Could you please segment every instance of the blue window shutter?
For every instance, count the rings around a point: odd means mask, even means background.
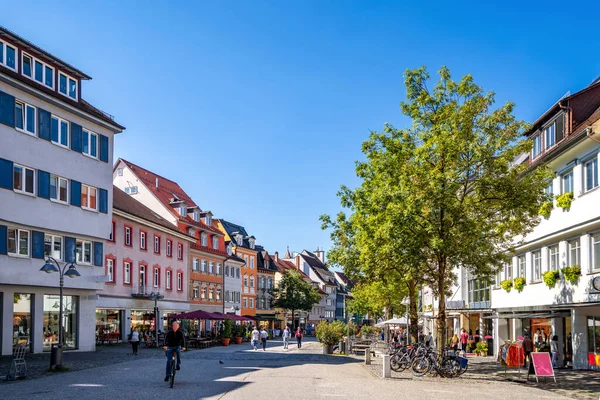
[[[94,260],[93,264],[96,266],[103,266],[103,243],[101,242],[93,242],[94,250]]]
[[[40,170],[38,170],[38,196],[42,198],[49,199],[50,197],[50,174],[47,172]]]
[[[70,204],[74,206],[81,207],[81,183],[77,181],[73,180],[71,180],[71,199]]]
[[[39,138],[49,141],[51,140],[51,113],[42,109],[38,108],[39,134]]]
[[[76,239],[71,237],[66,237],[64,238],[65,244],[65,252],[64,256],[65,258],[65,262],[74,263],[76,260],[75,251],[76,253]]]
[[[82,127],[79,125],[72,122],[70,123],[71,145],[71,149],[74,151],[81,152],[82,150]]]
[[[0,254],[6,255],[7,253],[7,226],[1,225],[0,226]]]
[[[44,259],[44,233],[42,232],[36,231],[32,231],[32,256],[33,258]]]
[[[108,194],[107,190],[103,189],[99,189],[99,212],[104,213],[108,213]]]
[[[104,162],[108,162],[109,158],[109,152],[108,137],[107,137],[103,135],[99,135],[100,139],[100,160]]]
[[[0,188],[8,189],[13,190],[13,162],[6,160],[0,158]]]
[[[0,123],[13,127],[15,127],[15,97],[8,94],[0,91]]]

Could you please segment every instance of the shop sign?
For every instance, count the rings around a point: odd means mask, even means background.
[[[532,357],[533,371],[536,377],[536,381],[539,382],[538,377],[552,377],[556,383],[556,381],[550,355],[550,353],[544,352],[534,352],[529,355]],[[532,372],[530,367],[528,375]]]

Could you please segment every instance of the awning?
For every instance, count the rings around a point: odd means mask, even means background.
[[[490,319],[496,319],[503,318],[514,319],[537,318],[560,318],[567,317],[571,316],[571,313],[567,311],[561,311],[563,312],[549,313],[503,313],[486,317],[483,318]]]
[[[219,320],[224,319],[220,316],[215,315],[215,313],[211,313],[201,310],[195,310],[197,311],[193,311],[172,316],[172,318],[183,319],[187,319],[210,320]]]

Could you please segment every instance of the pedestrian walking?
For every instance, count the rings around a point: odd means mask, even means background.
[[[303,335],[301,327],[298,327],[298,328],[295,334],[297,341],[298,348],[299,350],[302,346],[302,343]]]
[[[451,340],[451,347],[454,352],[458,351],[458,347],[460,340],[457,333],[454,333],[454,334]]]
[[[469,336],[464,328],[462,329],[461,338],[460,336],[462,347],[462,351],[466,352],[467,349],[467,345]]]
[[[554,335],[550,343],[550,347],[552,359],[552,364],[553,368],[557,368],[557,358],[559,353],[558,352],[558,336]]]
[[[530,365],[531,363],[531,353],[533,352],[534,348],[534,344],[532,340],[529,336],[530,335],[526,334],[523,340],[522,345],[524,352],[524,356],[523,365],[525,368],[525,361],[527,361]]]
[[[284,348],[285,350],[289,349],[289,340],[291,336],[291,333],[288,327],[289,326],[286,326],[283,332],[283,338]]]
[[[130,342],[132,346],[132,350],[134,356],[138,354],[138,348],[140,340],[140,338],[139,333],[135,327],[133,327],[132,331],[130,334]]]
[[[260,332],[258,331],[256,326],[254,326],[254,328],[252,332],[251,333],[252,345],[255,352],[257,349],[260,336]]]
[[[267,343],[268,335],[267,331],[263,327],[261,331],[260,332],[260,338],[262,343],[263,351],[266,351],[266,347]]]

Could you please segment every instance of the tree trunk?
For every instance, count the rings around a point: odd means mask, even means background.
[[[408,285],[409,296],[410,300],[409,312],[410,326],[410,330],[409,335],[410,333],[411,342],[416,342],[418,335],[418,321],[417,304],[418,300],[417,295],[417,285],[411,282]]]
[[[290,310],[292,311],[292,326],[294,330],[296,330],[298,326],[296,325],[295,318],[295,311],[294,309]]]
[[[438,282],[438,291],[439,295],[438,308],[438,314],[436,319],[437,325],[437,340],[438,352],[441,354],[447,341],[446,318],[446,300],[445,285],[446,281],[445,272],[447,267],[445,259],[440,260]]]

